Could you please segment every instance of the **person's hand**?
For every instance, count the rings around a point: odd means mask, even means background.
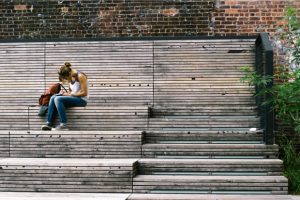
[[[72,95],[68,92],[63,92],[63,94],[61,95],[66,96],[70,96]]]

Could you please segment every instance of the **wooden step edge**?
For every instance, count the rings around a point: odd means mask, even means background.
[[[150,158],[143,158],[138,160],[138,163],[141,164],[145,165],[150,164],[175,164],[173,165],[180,164],[196,165],[201,164],[207,165],[214,164],[219,164],[242,165],[240,164],[247,165],[258,165],[256,164],[265,165],[282,165],[283,161],[279,159],[183,159],[174,159],[170,158],[170,159]]]
[[[222,131],[212,130],[192,130],[188,131],[184,130],[176,130],[172,131],[168,130],[153,130],[149,129],[145,131],[146,135],[147,133],[152,134],[157,134],[161,133],[168,134],[195,134],[197,133],[202,134],[206,133],[213,134],[262,134],[263,131],[261,130],[249,131],[251,130],[230,131],[226,130]]]
[[[130,130],[118,131],[120,130],[115,131],[111,130],[110,131],[106,131],[100,130],[102,131],[90,130],[85,131],[81,130],[77,130],[59,131],[51,131],[33,130],[29,130],[31,131],[25,130],[0,130],[0,135],[12,134],[16,134],[16,135],[20,134],[29,135],[33,135],[37,134],[42,135],[53,135],[57,134],[64,135],[89,135],[93,134],[94,135],[119,135],[138,134],[143,134],[144,132],[145,131]]]
[[[195,147],[202,148],[211,148],[214,146],[218,148],[222,148],[241,149],[246,149],[244,148],[251,149],[265,149],[276,150],[278,149],[278,145],[276,144],[271,145],[261,144],[222,144],[224,143],[218,144],[214,144],[216,143],[210,144],[166,144],[160,143],[162,144],[152,143],[145,143],[147,144],[143,144],[142,146],[144,150],[148,148],[154,148],[157,150],[162,149],[185,148],[197,148]]]
[[[11,200],[94,200],[98,199],[105,200],[125,200],[129,199],[130,193],[56,193],[50,192],[52,193],[46,192],[0,192],[0,199]]]
[[[119,158],[114,159],[82,158],[0,158],[0,165],[16,165],[31,166],[35,165],[44,166],[93,166],[135,166],[138,160],[137,158],[126,158],[117,159]]]
[[[176,176],[170,175],[137,175],[134,179],[133,181],[137,183],[138,182],[171,182],[173,183],[178,181],[182,183],[184,182],[188,182],[190,183],[195,181],[199,181],[202,183],[220,182],[233,183],[241,183],[239,182],[248,183],[262,183],[271,182],[288,184],[288,180],[286,177],[282,176],[190,176],[180,175]]]
[[[295,199],[291,196],[287,195],[222,195],[202,194],[131,194],[128,198],[127,200],[296,200],[300,200],[300,197],[296,199]]]

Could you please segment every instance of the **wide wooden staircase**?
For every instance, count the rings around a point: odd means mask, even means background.
[[[274,144],[266,144],[264,137],[265,131],[261,124],[261,117],[258,113],[255,100],[252,95],[255,89],[240,82],[242,66],[255,66],[254,52],[255,39],[251,38],[229,39],[198,38],[196,39],[179,39],[120,41],[15,42],[1,43],[0,61],[1,71],[9,70],[9,74],[15,74],[15,79],[1,73],[0,110],[0,128],[0,199],[85,199],[171,200],[180,199],[190,200],[213,199],[225,200],[242,199],[288,200],[288,182],[282,173],[282,161],[278,159],[278,146]],[[44,120],[36,116],[38,108],[35,101],[49,83],[55,82],[56,78],[55,69],[65,60],[70,61],[81,70],[88,74],[91,94],[90,104],[85,108],[72,108],[67,112],[73,130],[61,132],[43,132],[38,130]],[[15,91],[23,84],[22,97],[8,91]],[[38,66],[40,61],[44,62],[44,66]],[[257,129],[250,132],[250,128]]]

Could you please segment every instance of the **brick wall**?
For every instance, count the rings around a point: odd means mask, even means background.
[[[173,0],[144,0],[140,1],[134,0],[88,0],[76,1],[72,0],[64,1],[25,0],[3,0],[0,2],[1,18],[1,28],[0,39],[7,38],[21,39],[28,38],[65,38],[88,37],[129,37],[152,36],[166,36],[207,35],[210,31],[209,24],[214,7],[214,0],[196,1],[187,0],[183,1]]]
[[[214,28],[214,34],[223,36],[230,35],[254,35],[260,32],[266,32],[271,33],[275,31],[283,22],[284,10],[287,6],[292,6],[300,8],[300,1],[294,0],[229,0],[215,0],[215,10],[213,18]]]
[[[283,9],[288,5],[294,5],[300,9],[300,1],[296,0],[187,0],[103,0],[53,0],[49,1],[39,0],[2,0],[0,3],[1,22],[0,23],[0,39],[61,38],[104,37],[130,37],[153,36],[181,36],[214,35],[224,36],[233,35],[253,35],[260,31],[273,32],[280,23],[283,15]]]

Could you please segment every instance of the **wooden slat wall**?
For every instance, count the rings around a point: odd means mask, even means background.
[[[254,66],[254,55],[253,51],[254,39],[192,39],[190,40],[154,40],[122,41],[84,41],[0,43],[0,112],[2,116],[0,123],[0,129],[22,130],[30,126],[36,129],[40,126],[40,119],[28,111],[37,104],[39,97],[49,85],[57,81],[57,69],[66,61],[72,62],[74,68],[84,72],[88,75],[90,96],[89,103],[87,108],[89,114],[94,108],[88,109],[91,106],[112,106],[154,106],[154,112],[155,116],[182,115],[203,115],[211,110],[211,115],[226,115],[230,113],[234,113],[234,109],[239,111],[237,115],[255,115],[255,103],[252,97],[252,91],[238,80],[242,75],[239,68],[243,66]],[[96,127],[93,129],[116,127],[114,123],[97,125],[98,118],[91,114],[95,120],[87,120],[85,127]],[[119,129],[128,128],[128,125],[120,119]],[[155,120],[149,126],[155,128],[162,123]],[[70,122],[79,118],[70,112]],[[176,120],[166,127],[172,127]],[[250,126],[254,124],[245,122]],[[145,127],[137,125],[132,127]],[[82,109],[77,110],[82,114]],[[141,123],[137,120],[137,124]]]
[[[89,79],[90,104],[100,104],[107,105],[111,104],[118,105],[147,105],[152,104],[153,88],[153,62],[152,57],[153,47],[151,41],[100,41],[96,42],[49,42],[46,46],[46,61],[47,63],[46,78],[47,83],[57,82],[57,69],[66,61],[72,62],[74,68],[86,73]]]
[[[227,195],[221,194],[148,194],[140,194],[136,193],[131,195],[126,199],[129,200],[179,200],[183,200],[181,199],[188,200],[242,200],[240,199],[247,200],[256,200],[258,199],[258,195],[252,194],[254,195],[247,194],[249,195],[239,194],[225,194]],[[290,195],[259,195],[259,199],[262,200],[293,200],[294,197]],[[34,199],[29,199],[32,200],[36,200]]]
[[[0,157],[8,157],[9,155],[9,135],[8,131],[0,131]]]
[[[6,158],[0,160],[0,185],[1,183],[0,191],[4,192],[81,192],[132,192],[132,181],[136,160],[132,159],[85,159],[83,163],[76,159],[67,159],[63,158],[59,159],[43,158]]]
[[[26,43],[0,43],[0,106],[23,105],[28,105],[37,104],[37,99],[38,95],[42,93],[45,89],[44,84],[44,65],[45,60],[44,56],[45,44],[38,42],[30,42]]]
[[[21,129],[26,129],[28,125],[28,105],[37,105],[39,95],[42,94],[45,88],[44,81],[45,72],[44,74],[45,61],[44,56],[45,44],[40,42],[29,42],[25,43],[0,43],[0,130]]]
[[[188,144],[190,145],[182,144],[144,144],[142,151],[144,158],[172,158],[176,157],[176,158],[180,157],[185,158],[189,157],[198,158],[237,158],[241,157],[250,158],[256,157],[261,158],[278,158],[278,145],[250,144]]]
[[[168,175],[177,174],[202,175],[206,176],[227,175],[236,175],[243,176],[243,174],[252,175],[257,175],[278,176],[282,175],[282,161],[277,159],[243,159],[245,160],[237,159],[140,159],[139,162],[139,166],[140,174],[149,175],[153,174]]]
[[[220,143],[224,142],[231,143],[229,142],[236,143],[262,143],[262,132],[238,131],[173,131],[151,131],[147,131],[145,135],[145,141],[148,143],[166,143],[171,142],[176,143]]]
[[[74,131],[62,132],[50,131],[10,131],[9,143],[9,149],[8,147],[8,139],[6,139],[6,151],[1,151],[0,154],[5,153],[9,150],[9,157],[27,157],[67,158],[141,158],[142,132],[140,131]],[[8,131],[5,136],[8,138]],[[0,137],[4,136],[1,133]]]
[[[221,131],[230,130],[234,131],[237,130],[241,130],[245,131],[252,127],[260,127],[259,118],[235,118],[227,117],[229,118],[221,117],[211,117],[203,118],[200,117],[196,118],[153,118],[149,119],[149,128],[156,130],[156,129],[163,130],[191,130],[195,129],[202,130],[206,130]]]
[[[156,40],[152,46],[153,41],[120,41],[68,42],[28,43],[1,43],[2,53],[0,63],[4,83],[11,85],[10,78],[14,78],[20,85],[4,88],[3,92],[8,92],[6,88],[33,95],[43,88],[35,86],[41,86],[41,80],[46,79],[46,86],[57,81],[57,70],[63,62],[70,61],[76,69],[83,71],[89,76],[91,97],[103,103],[114,101],[119,104],[125,101],[126,104],[133,103],[151,104],[153,93],[153,52],[155,72],[154,76],[156,105],[161,103],[170,105],[167,97],[179,100],[184,98],[185,104],[188,96],[191,104],[196,105],[205,97],[214,97],[218,99],[225,97],[230,102],[231,98],[238,96],[235,100],[243,100],[252,95],[248,87],[238,81],[242,74],[239,70],[240,66],[254,66],[254,54],[253,50],[254,40],[223,40]],[[24,85],[33,87],[23,88]],[[31,99],[30,103],[36,102]],[[19,91],[19,87],[24,89]],[[128,101],[129,96],[132,101]]]
[[[68,121],[68,125],[70,130],[85,130],[91,131],[96,130],[111,131],[134,130],[143,130],[147,129],[148,125],[148,107],[146,106],[107,106],[103,106],[89,105],[85,107],[68,108],[67,111]],[[40,130],[41,126],[47,121],[45,117],[41,117],[37,116],[38,111],[38,107],[30,107],[29,114],[29,121],[28,130]],[[57,119],[56,124],[60,123]]]
[[[288,183],[286,178],[283,176],[249,176],[246,178],[242,176],[212,176],[208,177],[204,176],[176,176],[168,175],[170,176],[163,175],[159,176],[143,175],[139,175],[134,178],[133,191],[135,193],[163,193],[164,191],[168,191],[168,193],[176,193],[179,189],[183,193],[203,193],[207,191],[211,194],[212,193],[226,194],[234,192],[237,193],[251,193],[256,192],[262,194],[287,194]]]
[[[155,94],[155,106],[199,105],[220,105],[237,106],[254,104],[249,88],[240,82],[240,78],[243,73],[238,69],[244,66],[254,66],[254,40],[246,40],[228,39],[226,40],[175,40],[155,41],[154,52]]]
[[[151,112],[152,116],[225,116],[256,116],[257,114],[257,110],[256,106],[234,106],[236,105],[228,106],[224,106],[204,105],[192,106],[188,105],[186,106],[180,105],[182,106],[170,107],[172,108],[165,106],[156,106],[152,108],[151,107]]]

